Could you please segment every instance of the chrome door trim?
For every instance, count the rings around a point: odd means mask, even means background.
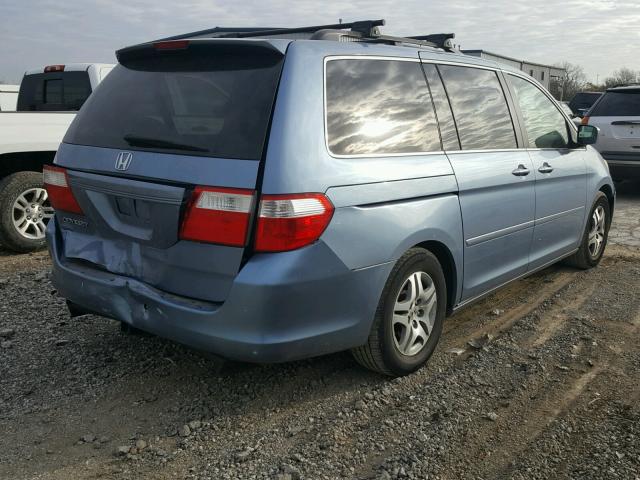
[[[560,212],[554,214],[539,218],[535,220],[535,225],[541,225],[547,223],[560,217],[564,216],[580,211],[584,210],[585,206],[581,206],[572,209]]]
[[[535,225],[535,220],[531,220],[520,224],[514,225],[509,227],[492,232],[487,233],[476,237],[470,238],[465,241],[465,244],[470,247],[482,243],[513,233],[526,229]]]
[[[513,233],[523,230],[530,227],[547,223],[560,217],[584,210],[585,206],[581,206],[568,210],[550,215],[509,227],[491,232],[465,240],[465,244],[470,247]]]

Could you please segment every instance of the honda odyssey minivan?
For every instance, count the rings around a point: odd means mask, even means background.
[[[281,362],[350,349],[360,364],[387,375],[405,375],[421,367],[434,351],[447,315],[508,283],[565,258],[580,269],[596,266],[603,255],[616,196],[606,163],[590,145],[597,140],[597,129],[586,124],[578,129],[544,88],[520,70],[455,52],[446,34],[402,39],[380,34],[375,21],[304,29],[188,35],[118,50],[118,65],[78,113],[44,179],[56,213],[47,230],[55,287],[68,301],[72,314],[93,313],[229,358],[253,362]]]

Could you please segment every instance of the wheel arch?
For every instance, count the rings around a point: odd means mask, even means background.
[[[458,285],[458,276],[457,267],[452,252],[444,243],[433,240],[429,240],[420,243],[414,246],[428,250],[436,256],[443,270],[447,289],[447,314],[451,313],[456,302]]]
[[[28,171],[41,172],[44,165],[52,164],[57,151],[34,151],[32,152],[17,152],[0,154],[0,179],[4,178],[12,174],[22,171]]]
[[[611,218],[613,216],[615,201],[615,196],[613,187],[611,185],[604,183],[599,189],[599,191],[603,192],[607,197],[609,203],[610,209],[610,214]]]

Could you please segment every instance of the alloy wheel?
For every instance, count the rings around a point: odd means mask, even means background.
[[[13,224],[19,234],[25,238],[32,240],[40,240],[44,238],[47,223],[53,217],[54,211],[49,202],[46,190],[42,188],[31,188],[21,193],[14,202],[12,211],[13,217]]]
[[[605,239],[606,215],[604,207],[599,204],[594,211],[591,218],[590,229],[588,237],[588,249],[592,258],[597,258],[601,251]]]
[[[392,320],[394,343],[400,353],[407,356],[414,356],[421,352],[426,345],[435,323],[437,311],[437,295],[435,285],[432,278],[425,272],[419,271],[411,274],[402,285],[396,299],[394,307]]]

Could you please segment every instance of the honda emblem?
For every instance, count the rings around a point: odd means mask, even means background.
[[[129,168],[132,158],[132,152],[119,152],[116,158],[115,169],[121,171],[125,171]]]

